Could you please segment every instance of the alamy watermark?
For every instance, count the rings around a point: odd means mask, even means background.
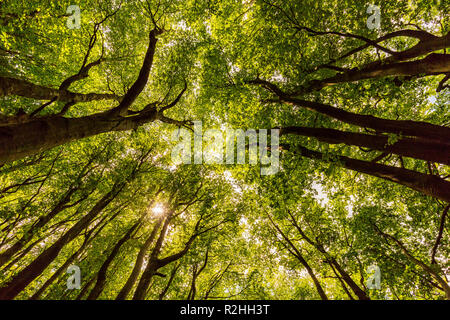
[[[76,265],[70,265],[67,269],[67,273],[72,275],[68,276],[67,283],[67,289],[70,290],[77,289],[78,291],[81,287],[81,272],[80,268]]]
[[[79,29],[81,26],[81,11],[79,6],[77,5],[69,5],[66,10],[66,14],[70,14],[71,15],[67,17],[66,26],[70,29]]]
[[[187,164],[200,164],[204,163],[209,164],[246,164],[246,146],[248,146],[248,164],[252,165],[256,165],[259,159],[261,166],[261,175],[269,175],[276,174],[279,170],[279,129],[270,129],[270,148],[267,143],[268,133],[268,129],[247,129],[244,133],[244,129],[228,129],[224,130],[212,129],[208,129],[203,133],[201,121],[194,121],[193,132],[183,128],[177,129],[172,132],[172,140],[179,143],[172,149],[171,157],[173,162]],[[246,142],[248,137],[248,145]]]
[[[379,290],[381,289],[381,270],[380,270],[379,266],[375,265],[370,265],[367,270],[367,273],[370,274],[367,280],[367,281],[366,285],[368,289],[372,289]]]
[[[367,7],[366,13],[371,14],[368,18],[366,23],[367,27],[371,30],[376,29],[380,29],[381,22],[381,18],[380,7],[372,4]]]

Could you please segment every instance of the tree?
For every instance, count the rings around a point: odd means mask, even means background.
[[[81,17],[79,28],[70,29],[69,0],[48,3],[40,0],[20,1],[7,0],[0,3],[0,299],[160,299],[254,299],[351,300],[404,299],[427,300],[449,299],[448,274],[448,216],[450,197],[450,136],[448,106],[450,69],[448,3],[427,0],[379,2],[380,26],[372,29],[365,1],[262,0],[236,1],[182,0],[78,1]],[[261,175],[262,164],[196,163],[178,164],[172,158],[175,133],[194,131],[194,121],[201,121],[203,129],[247,129],[261,135],[266,130],[279,130],[279,166],[276,175]],[[81,270],[81,289],[67,288],[67,268],[74,264]],[[373,268],[381,271],[381,287],[369,286]],[[191,155],[205,150],[213,140],[203,135],[203,150],[193,143]],[[260,152],[274,155],[276,144]],[[254,145],[246,137],[246,148]]]

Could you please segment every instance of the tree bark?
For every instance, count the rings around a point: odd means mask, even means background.
[[[186,243],[183,249],[176,253],[161,259],[158,258],[161,251],[162,246],[166,233],[168,227],[170,223],[170,219],[166,219],[162,229],[160,235],[150,256],[147,266],[142,275],[135,292],[132,300],[140,300],[144,299],[148,288],[152,279],[155,274],[157,274],[157,270],[183,257],[188,251],[191,245],[198,235],[207,231],[197,232],[200,221],[200,219],[197,224],[193,235],[189,239]]]
[[[375,229],[379,234],[385,238],[393,241],[400,249],[410,261],[419,266],[426,272],[434,278],[441,286],[446,295],[446,299],[450,301],[450,287],[446,280],[439,276],[439,274],[429,266],[427,264],[416,258],[412,255],[402,242],[393,236],[382,231],[374,224],[372,223]]]
[[[343,280],[348,284],[350,288],[360,300],[370,300],[365,291],[360,288],[353,280],[350,276],[340,265],[335,258],[330,255],[325,249],[321,243],[314,241],[306,235],[292,214],[288,212],[292,219],[292,223],[304,240],[305,240],[314,247],[321,253],[322,253],[329,263],[331,263],[334,267],[341,275]]]
[[[79,235],[81,231],[87,227],[90,223],[120,192],[124,186],[124,182],[114,186],[112,190],[105,195],[96,203],[94,207],[51,246],[43,251],[37,258],[15,276],[0,289],[0,300],[7,300],[15,298],[21,291],[45,270],[48,266],[58,255],[65,245],[71,242],[75,237]]]
[[[20,159],[33,154],[76,140],[106,132],[115,131],[124,131],[134,129],[145,123],[154,121],[157,117],[156,110],[146,113],[128,117],[108,118],[105,113],[98,114],[77,118],[67,118],[60,116],[53,116],[41,118],[23,124],[6,127],[0,127],[0,164]]]
[[[145,123],[155,121],[158,116],[165,119],[162,113],[158,114],[156,108],[146,108],[130,117],[128,109],[146,86],[152,65],[156,47],[157,37],[162,31],[154,28],[149,34],[149,42],[144,60],[137,79],[121,100],[118,106],[104,112],[78,118],[68,118],[58,115],[28,119],[23,123],[8,125],[0,127],[0,164],[20,159],[26,156],[72,141],[110,131],[124,131],[134,129]],[[18,85],[12,79],[0,81],[0,94],[6,95],[11,94]],[[35,98],[42,98],[41,87],[37,89],[26,84],[19,91],[23,94],[30,91]],[[50,96],[58,96],[59,90],[50,92],[49,96],[44,96],[46,100]],[[77,103],[76,97],[71,96],[70,99],[65,99],[70,103]]]
[[[393,133],[398,135],[416,137],[427,140],[436,141],[441,143],[448,144],[450,140],[450,128],[421,121],[401,120],[392,120],[380,118],[369,115],[364,115],[343,110],[327,104],[295,98],[292,94],[288,94],[284,92],[275,84],[258,78],[259,79],[248,81],[245,83],[259,85],[272,92],[279,98],[266,100],[266,102],[280,102],[304,108],[311,111],[320,113],[340,121],[363,128],[370,128],[374,130],[378,133]]]
[[[425,194],[450,203],[450,182],[449,182],[434,175],[426,174],[407,169],[394,167],[381,164],[354,159],[343,156],[336,156],[337,161],[337,165],[348,169],[380,178],[400,184]],[[319,152],[310,150],[301,146],[297,148],[301,155],[312,159],[323,160],[323,154]]]
[[[384,135],[378,136],[352,132],[347,132],[333,129],[301,127],[285,127],[280,129],[280,135],[285,134],[293,134],[316,138],[321,141],[331,144],[343,144],[368,148],[385,152],[397,154],[403,156],[450,165],[450,139],[448,144],[414,138],[403,138],[389,145],[389,137]]]
[[[41,216],[22,236],[22,237],[9,248],[0,254],[0,266],[4,265],[13,256],[31,241],[33,235],[43,227],[53,218],[65,209],[67,204],[70,200],[72,196],[78,189],[78,187],[71,187],[69,190],[47,215]]]
[[[117,294],[116,300],[125,300],[135,284],[138,279],[140,273],[144,262],[145,256],[149,249],[163,221],[162,217],[158,220],[154,226],[150,235],[146,240],[143,245],[140,249],[135,261],[133,269],[125,284],[122,288],[118,295]]]
[[[88,243],[89,242],[84,242],[81,247],[66,260],[50,278],[28,299],[31,300],[38,300],[40,297],[44,292],[60,275],[64,273],[65,270],[71,265],[73,261],[79,257],[86,247]]]
[[[76,93],[66,90],[61,90],[38,85],[32,83],[26,80],[24,80],[6,77],[0,77],[0,96],[9,96],[14,95],[39,100],[51,100],[56,98],[56,101],[71,102],[86,102],[98,100],[107,100],[111,99],[119,101],[120,97],[114,94],[92,93],[83,94],[81,93]]]
[[[163,225],[156,243],[150,255],[150,258],[138,284],[133,297],[133,300],[140,300],[144,299],[148,286],[152,278],[160,266],[158,262],[158,256],[161,250],[166,234],[166,233],[171,221],[171,217],[172,213],[170,213],[166,218]]]
[[[103,222],[104,218],[85,234],[85,238],[82,244],[78,250],[68,258],[64,264],[44,283],[42,287],[31,296],[29,300],[37,300],[52,283],[65,271],[72,262],[80,257],[84,251],[88,246],[96,237],[108,223],[112,221],[118,214],[120,212],[117,212],[110,218],[105,222]]]
[[[293,251],[289,250],[290,253],[297,258],[298,261],[304,266],[308,273],[311,278],[312,279],[317,291],[322,300],[328,300],[328,298],[325,292],[315,274],[313,270],[304,258],[300,251],[292,242],[276,223],[273,220],[269,214],[268,216],[270,221],[275,228],[286,241]]]
[[[87,300],[93,300],[97,299],[103,290],[106,283],[106,274],[108,269],[112,262],[119,252],[120,249],[123,244],[130,239],[133,233],[138,230],[141,225],[141,221],[140,220],[134,224],[128,231],[116,244],[107,258],[102,265],[96,277],[96,282],[93,288],[87,298]]]
[[[311,85],[304,91],[307,92],[315,90],[319,90],[325,87],[341,83],[352,82],[367,79],[371,79],[392,76],[411,76],[430,75],[445,74],[450,72],[450,55],[446,54],[440,54],[432,53],[425,58],[420,60],[380,64],[377,63],[358,70],[350,70],[338,75],[324,79],[315,81],[312,81]]]
[[[450,128],[420,121],[402,120],[392,120],[380,118],[369,115],[363,115],[346,111],[329,105],[295,98],[281,96],[280,100],[286,103],[306,108],[306,109],[317,112],[349,124],[364,128],[370,128],[381,133],[392,133],[407,136],[417,137],[441,143],[448,144],[450,140]]]

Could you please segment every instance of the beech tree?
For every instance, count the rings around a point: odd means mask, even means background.
[[[0,299],[104,299],[127,300],[213,299],[428,300],[450,299],[448,217],[450,198],[450,121],[449,106],[450,49],[449,4],[444,1],[375,1],[376,13],[368,14],[366,1],[261,0],[229,1],[189,0],[149,0],[7,1],[0,2]],[[228,146],[228,140],[202,135],[200,148],[193,121],[200,121],[203,129],[238,130],[259,134],[265,130],[278,130],[279,142],[259,151],[268,155],[281,154],[276,174],[262,175],[263,162],[230,164],[216,149],[214,162],[204,156],[213,143]],[[196,161],[175,162],[176,144],[193,131],[184,151]],[[67,285],[74,276],[67,274],[73,265],[80,269],[79,289]],[[245,161],[251,158],[252,139],[245,137]],[[71,4],[80,7],[79,13],[66,11]]]

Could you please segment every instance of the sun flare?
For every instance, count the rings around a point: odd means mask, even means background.
[[[153,214],[156,216],[161,216],[164,212],[164,207],[161,203],[157,203],[152,209]]]

